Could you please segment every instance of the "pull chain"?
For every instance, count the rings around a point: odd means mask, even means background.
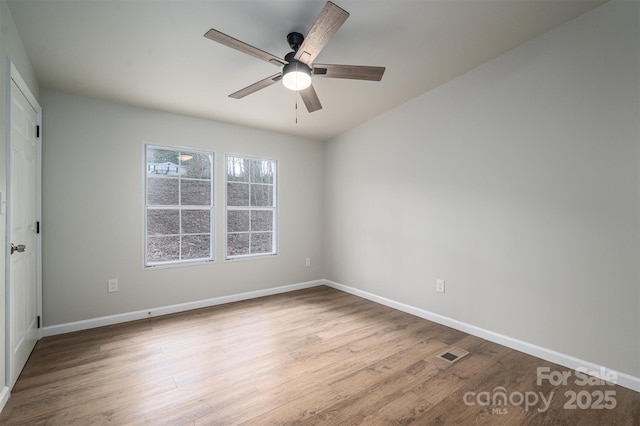
[[[298,124],[298,102],[297,97],[296,95],[295,108],[295,123]]]

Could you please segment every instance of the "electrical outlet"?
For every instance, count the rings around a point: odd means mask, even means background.
[[[311,258],[306,258],[305,262],[305,266],[308,267],[312,266],[311,265]]]
[[[436,282],[436,291],[438,292],[445,293],[445,280],[441,279],[437,279]]]
[[[108,280],[108,291],[109,293],[118,291],[118,279],[112,279]]]

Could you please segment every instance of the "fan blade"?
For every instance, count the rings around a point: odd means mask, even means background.
[[[346,20],[350,14],[330,1],[328,1],[318,17],[316,21],[296,53],[294,58],[310,66],[326,44]]]
[[[372,81],[380,81],[385,71],[386,67],[368,66],[342,65],[321,64],[313,64],[313,73],[314,77],[340,78],[347,79],[367,80]]]
[[[255,57],[278,66],[282,66],[289,63],[283,59],[245,43],[225,34],[211,28],[204,36],[210,40],[215,41],[231,48]]]
[[[269,77],[257,82],[238,91],[229,95],[230,98],[240,99],[244,97],[257,91],[267,87],[282,79],[282,73],[278,73]]]
[[[298,92],[303,100],[306,106],[309,113],[322,109],[322,106],[312,84],[309,87]]]

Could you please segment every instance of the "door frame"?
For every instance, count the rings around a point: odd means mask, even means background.
[[[11,208],[10,204],[11,190],[11,166],[10,161],[11,139],[11,122],[12,80],[36,112],[36,123],[40,130],[36,135],[36,219],[40,224],[40,232],[36,234],[36,312],[40,319],[37,335],[39,341],[42,337],[43,322],[42,311],[42,218],[41,214],[42,192],[42,109],[25,81],[12,61],[8,61],[8,68],[6,86],[7,99],[6,120],[6,148],[5,153],[6,175],[5,232],[6,239],[5,244],[5,340],[5,363],[3,367],[5,372],[5,381],[4,386],[10,387],[11,358],[10,337],[11,315],[10,273],[9,269],[11,236]]]

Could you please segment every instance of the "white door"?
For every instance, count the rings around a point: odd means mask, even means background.
[[[39,292],[38,287],[38,211],[39,207],[37,179],[39,175],[39,140],[36,134],[38,122],[38,106],[34,107],[25,95],[12,76],[11,85],[10,130],[7,185],[8,191],[7,231],[10,244],[7,250],[7,279],[8,301],[7,324],[8,386],[12,389],[38,339]],[[27,92],[28,97],[33,97]]]

